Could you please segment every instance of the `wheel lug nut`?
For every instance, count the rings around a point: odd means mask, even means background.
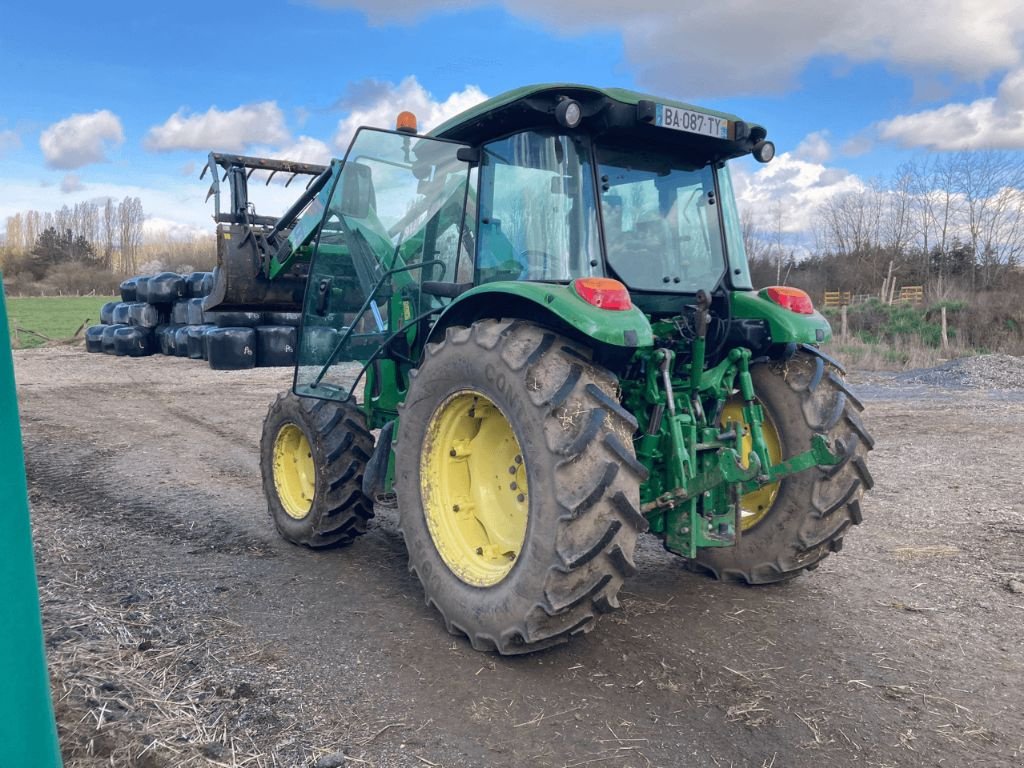
[[[515,463],[518,464],[522,464],[522,456],[520,455],[516,455],[514,459]]]
[[[509,489],[515,491],[513,490],[517,490],[517,483],[513,480],[509,485]]]
[[[517,497],[517,501],[520,502],[524,502],[526,498],[524,494],[520,493]]]
[[[452,457],[456,457],[457,455],[457,453],[455,449],[454,448],[450,450],[449,455]]]
[[[509,467],[509,473],[514,475],[518,469],[514,465]]]

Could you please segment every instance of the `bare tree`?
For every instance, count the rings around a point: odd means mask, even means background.
[[[989,288],[995,283],[1001,265],[1014,264],[1024,249],[1024,159],[1019,154],[996,151],[960,152],[956,156],[955,192],[961,197],[966,227],[981,274],[982,287]],[[972,270],[972,289],[976,288],[977,270]]]
[[[141,200],[137,197],[126,197],[118,206],[119,237],[120,253],[120,271],[131,274],[138,270],[138,256],[142,241],[142,232],[144,216]]]
[[[113,258],[115,247],[119,237],[119,229],[117,209],[112,199],[108,197],[103,208],[99,225],[101,241],[101,248],[98,248],[104,266],[109,269],[113,269]]]

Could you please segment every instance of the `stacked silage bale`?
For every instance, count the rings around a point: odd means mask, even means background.
[[[101,308],[100,324],[86,330],[87,351],[134,357],[156,354],[206,360],[211,368],[218,370],[236,370],[256,367],[289,366],[294,364],[300,315],[296,313],[212,311],[204,310],[203,303],[213,286],[213,274],[208,272],[197,272],[185,275],[166,272],[155,275],[133,277],[121,283],[121,302],[110,302]]]

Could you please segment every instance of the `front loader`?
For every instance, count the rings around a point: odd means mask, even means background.
[[[301,309],[300,347],[292,390],[278,397],[265,419],[261,449],[263,484],[275,526],[287,540],[316,548],[349,543],[365,531],[376,501],[396,500],[410,565],[450,632],[467,635],[474,648],[513,655],[545,648],[591,630],[600,615],[616,608],[622,581],[634,573],[637,535],[649,530],[692,568],[721,578],[759,585],[791,579],[840,549],[850,527],[862,522],[861,496],[873,484],[864,458],[873,444],[840,366],[819,349],[832,332],[804,292],[784,286],[752,289],[727,162],[749,154],[766,163],[775,151],[764,128],[729,115],[622,90],[546,84],[508,92],[453,118],[427,135],[417,135],[408,112],[400,116],[400,131],[360,128],[343,159],[325,167],[261,167],[259,159],[211,156],[212,170],[233,180],[231,212],[219,217],[220,269],[210,307]],[[307,176],[309,188],[283,218],[260,220],[235,187],[255,171]]]

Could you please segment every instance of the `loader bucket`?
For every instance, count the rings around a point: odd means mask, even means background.
[[[241,227],[231,226],[218,233],[218,264],[214,271],[214,282],[211,292],[204,300],[203,310],[254,311],[300,311],[305,287],[305,274],[281,275],[271,280],[264,273],[257,250],[248,244],[239,246],[232,241],[245,237]]]
[[[217,227],[217,267],[214,272],[214,286],[204,302],[204,310],[259,311],[298,311],[301,307],[308,267],[300,252],[315,233],[321,203],[318,199],[332,176],[331,167],[283,160],[211,153],[203,174],[210,170],[211,184],[208,196],[214,198]],[[304,190],[296,202],[280,217],[257,215],[249,199],[249,182],[255,172],[269,184],[276,174],[288,175],[286,187],[296,178],[305,178]],[[229,201],[221,201],[221,181],[228,181]]]

